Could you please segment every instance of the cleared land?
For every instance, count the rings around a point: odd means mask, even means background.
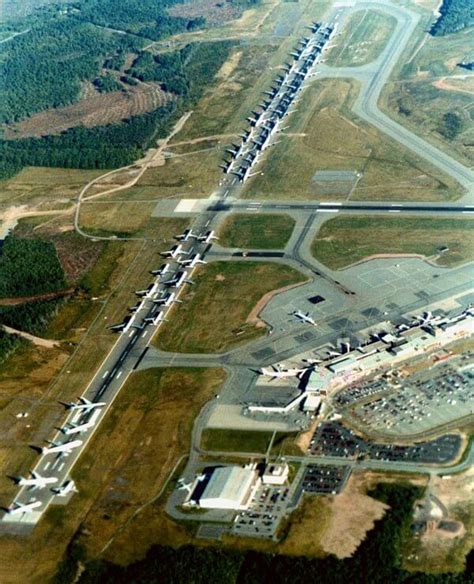
[[[440,37],[433,37],[425,33],[427,22],[432,19],[432,12],[420,23],[416,45],[410,47],[400,60],[400,66],[383,91],[381,103],[392,117],[403,125],[468,166],[474,165],[474,126],[473,122],[474,110],[474,73],[458,66],[459,62],[472,60],[472,54],[467,50],[469,35],[465,31]]]
[[[395,18],[374,10],[363,10],[355,13],[350,17],[345,26],[341,37],[338,38],[337,45],[330,51],[327,61],[328,65],[344,67],[349,66],[360,66],[371,62],[377,58],[385,46],[396,24]]]
[[[342,216],[330,220],[322,226],[312,245],[312,252],[314,257],[332,269],[339,269],[376,254],[418,254],[434,259],[439,265],[450,266],[473,259],[474,241],[473,221],[466,219],[397,218],[377,217],[354,217]],[[449,250],[441,253],[439,249],[445,245]]]
[[[295,225],[295,221],[287,215],[256,215],[236,214],[228,218],[219,233],[219,244],[225,247],[235,247],[245,249],[283,249],[290,238]]]
[[[93,91],[75,104],[64,107],[52,109],[36,114],[17,123],[7,126],[5,137],[12,138],[37,137],[47,135],[58,134],[70,128],[77,126],[93,127],[99,125],[114,124],[135,115],[140,115],[154,110],[170,101],[174,96],[163,91],[158,83],[148,82],[121,90],[103,94]]]
[[[213,452],[237,452],[260,453],[266,453],[273,436],[273,432],[257,431],[241,431],[222,429],[208,428],[203,431],[201,443],[200,447],[206,451]],[[279,448],[289,436],[295,436],[293,434],[282,432],[276,432],[271,449]]]
[[[234,345],[260,336],[266,332],[266,327],[249,324],[246,320],[252,309],[262,296],[270,291],[306,280],[303,275],[283,264],[252,262],[216,262],[201,268],[194,279],[196,285],[187,287],[181,298],[184,302],[173,310],[171,321],[160,328],[154,343],[158,348],[166,351],[193,352],[220,352]]]
[[[120,202],[112,203],[96,200],[96,202],[83,203],[81,207],[80,223],[82,230],[91,235],[126,237],[132,236],[137,237],[152,238],[161,244],[171,240],[174,233],[180,233],[188,224],[188,219],[172,218],[156,218],[151,215],[156,203]]]
[[[272,148],[262,167],[263,173],[249,180],[244,189],[244,198],[335,200],[377,200],[416,201],[445,200],[459,196],[452,180],[440,175],[438,171],[355,116],[349,109],[359,88],[354,80],[328,80],[315,81],[306,89],[297,110],[288,120],[286,131],[281,134],[280,142]]]

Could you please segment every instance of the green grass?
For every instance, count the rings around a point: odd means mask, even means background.
[[[357,217],[341,216],[324,223],[311,246],[314,257],[332,269],[342,268],[375,254],[420,254],[427,257],[438,256],[436,260],[439,265],[450,266],[472,259],[474,248],[474,233],[472,220],[466,219],[402,218],[391,218],[378,216],[366,217]],[[447,246],[450,250],[440,255],[437,250],[442,246]]]
[[[201,268],[193,279],[196,285],[187,287],[181,297],[184,302],[175,308],[169,322],[161,327],[154,344],[162,350],[192,353],[197,352],[220,352],[234,345],[260,336],[266,332],[266,327],[247,320],[253,308],[266,293],[305,280],[302,274],[283,264],[258,262],[214,262]]]
[[[256,215],[236,214],[228,218],[221,230],[219,236],[219,244],[225,247],[236,247],[246,249],[281,249],[285,246],[292,234],[295,224],[294,219],[287,215],[272,215],[268,214]]]
[[[206,451],[213,452],[266,453],[274,432],[258,431],[241,431],[237,430],[208,428],[203,431],[201,443],[200,447]],[[277,432],[273,444],[272,448],[275,449],[286,439],[294,436],[294,433],[281,432]]]
[[[384,48],[390,36],[396,25],[396,19],[393,17],[374,10],[365,10],[354,13],[350,18],[344,28],[343,34],[337,41],[336,47],[332,49],[327,60],[329,65],[342,67],[351,66],[360,66],[371,62],[377,58]]]

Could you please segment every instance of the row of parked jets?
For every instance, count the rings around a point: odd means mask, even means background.
[[[150,271],[155,278],[148,288],[135,291],[140,300],[131,310],[133,316],[118,325],[110,326],[112,330],[125,332],[131,327],[142,328],[147,324],[156,325],[165,320],[163,309],[169,308],[173,303],[180,302],[177,297],[179,288],[186,283],[192,283],[186,270],[192,270],[198,265],[206,263],[200,254],[184,249],[184,243],[194,241],[207,246],[218,239],[214,231],[208,231],[202,234],[195,234],[190,228],[175,237],[178,243],[169,250],[164,251],[161,255],[172,262],[162,264],[160,268]],[[65,435],[73,438],[66,442],[48,441],[48,445],[39,449],[43,455],[54,455],[58,457],[68,456],[72,451],[83,445],[83,440],[74,437],[90,430],[96,423],[106,402],[98,401],[92,401],[84,397],[80,397],[77,402],[61,402],[68,410],[77,412],[77,416],[73,417],[71,422],[58,429]],[[31,471],[28,477],[11,477],[18,485],[32,491],[48,488],[56,495],[65,497],[76,490],[74,481],[68,480],[58,487],[59,478],[54,476],[43,476],[37,471]],[[15,502],[12,507],[5,509],[9,515],[22,515],[40,508],[43,502],[34,500],[25,504]],[[153,314],[153,310],[143,319],[142,324],[135,324],[133,317],[145,306],[147,299],[159,306],[161,310],[158,314]],[[178,265],[178,269],[173,272],[172,261]],[[164,293],[159,292],[164,287]],[[172,292],[173,287],[176,291]]]
[[[335,32],[335,27],[314,22],[308,27],[312,34],[301,38],[297,46],[289,55],[293,58],[293,62],[285,64],[274,80],[270,89],[264,92],[265,98],[258,104],[259,110],[253,111],[247,119],[250,123],[250,128],[244,131],[240,136],[241,140],[240,144],[232,144],[226,151],[230,156],[230,160],[225,160],[221,167],[226,174],[234,174],[241,183],[259,172],[251,172],[253,168],[261,159],[263,153],[269,146],[278,144],[272,141],[275,135],[286,129],[283,125],[284,119],[295,110],[294,105],[298,102],[298,97],[304,86],[305,81],[316,75],[314,68],[317,62],[321,62],[321,53],[327,47],[327,43]]]

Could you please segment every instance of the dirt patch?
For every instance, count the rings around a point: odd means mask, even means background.
[[[247,318],[246,323],[255,325],[260,327],[266,325],[263,320],[259,318],[259,315],[273,297],[276,295],[305,284],[307,281],[299,283],[289,285],[272,291],[266,294],[260,299],[251,312]]]
[[[242,56],[242,51],[234,53],[222,66],[218,72],[216,76],[219,79],[227,79],[234,71],[237,67]]]
[[[176,17],[193,18],[204,17],[206,21],[206,26],[218,26],[230,20],[237,18],[241,11],[235,6],[233,6],[231,2],[219,0],[192,0],[194,1],[173,6],[168,10],[168,14]]]
[[[26,297],[4,298],[0,299],[0,306],[11,306],[23,304],[32,302],[50,300],[67,296],[73,294],[74,289],[70,288],[70,289],[59,291],[49,293]]]
[[[70,128],[81,125],[87,127],[116,123],[131,116],[143,114],[152,111],[165,104],[172,99],[172,95],[162,91],[158,83],[144,83],[119,91],[102,94],[91,95],[87,92],[87,97],[72,105],[60,108],[47,110],[15,124],[6,127],[5,137],[10,139],[58,134]]]
[[[318,424],[319,424],[321,420],[317,416],[311,423],[308,429],[298,435],[295,441],[296,446],[298,446],[303,452],[307,452],[310,445],[310,442],[312,438]]]
[[[381,518],[388,507],[383,503],[365,495],[365,480],[363,476],[353,474],[350,478],[344,491],[329,502],[331,513],[330,521],[322,539],[323,550],[341,559],[351,556],[374,525],[375,521]]]
[[[216,281],[225,281],[225,279],[226,279],[224,275],[220,274],[218,274],[215,278]]]
[[[53,348],[59,346],[60,342],[58,341],[45,339],[10,327],[3,325],[3,328],[6,333],[13,334],[20,336],[28,340],[34,344],[46,348]]]
[[[448,83],[445,78],[433,82],[432,86],[442,90],[454,92],[459,92],[466,93],[470,95],[474,95],[474,90],[463,87],[456,85],[456,81],[453,80],[452,83]],[[459,79],[457,82],[459,83]]]

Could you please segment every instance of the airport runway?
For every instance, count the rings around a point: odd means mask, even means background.
[[[300,302],[310,288],[303,287],[290,291],[289,295],[280,295],[266,308],[273,313],[267,318],[271,323],[279,311],[284,315],[285,322],[276,320],[273,335],[242,348],[237,348],[222,356],[210,356],[162,355],[155,352],[152,365],[150,358],[154,351],[148,351],[150,339],[158,327],[151,324],[145,325],[145,319],[157,313],[153,298],[147,299],[135,317],[135,323],[142,328],[131,328],[120,336],[82,396],[96,403],[104,403],[94,426],[83,433],[71,436],[59,431],[52,440],[60,445],[78,440],[82,442],[67,455],[60,453],[42,454],[33,470],[45,476],[54,476],[58,478],[57,486],[61,486],[69,478],[71,470],[85,448],[128,377],[136,368],[145,366],[165,366],[206,362],[225,366],[230,373],[225,392],[235,400],[241,399],[230,386],[236,371],[231,364],[255,363],[259,365],[286,358],[326,338],[333,339],[338,330],[333,327],[322,328],[317,334],[309,334],[306,326],[298,325],[287,328],[287,314],[281,310],[280,303]],[[260,209],[294,210],[315,213],[344,211],[349,212],[472,213],[474,209],[468,206],[428,204],[396,205],[373,203],[294,203],[284,204],[271,202],[257,203]],[[458,174],[457,178],[466,188],[472,185],[472,178],[444,155],[394,122],[377,113],[376,100],[390,71],[374,75],[363,94],[368,101],[367,114],[391,131],[400,132],[413,148],[422,148],[441,170],[447,169]],[[192,228],[196,234],[217,228],[224,215],[222,211],[249,207],[250,202],[239,202],[231,197],[238,195],[239,187],[235,182],[231,185],[218,189],[213,198],[214,202],[195,217]],[[314,275],[308,287],[319,290],[325,287],[327,295],[340,300],[339,306],[328,304],[327,321],[345,311],[353,315],[355,309],[374,303],[374,296],[366,298],[360,305],[354,303],[347,283],[335,281],[333,274],[321,271]],[[33,490],[22,486],[13,502],[24,504],[40,502],[42,507],[29,513],[2,516],[0,528],[7,529],[12,526],[33,527],[52,502],[60,502],[50,489]],[[308,225],[288,258],[311,272],[320,267],[309,258],[302,247],[312,226]],[[401,31],[395,48],[395,41],[389,42],[389,49],[381,66],[393,67],[400,54],[401,39],[405,44],[406,32]],[[71,412],[64,424],[83,423],[90,419],[91,413]],[[184,246],[186,251],[206,255],[208,244],[187,242]],[[410,306],[426,304],[426,297],[411,298]],[[172,262],[169,278],[180,269],[176,262]],[[370,319],[353,322],[354,331],[361,322],[366,326]],[[370,3],[371,8],[385,8],[386,4]],[[399,314],[402,307],[398,306],[388,314]],[[203,417],[199,416],[197,423],[198,430]],[[160,282],[158,294],[165,288]],[[391,6],[398,13],[405,11]],[[374,320],[380,316],[374,312]],[[458,287],[466,286],[463,281]]]

